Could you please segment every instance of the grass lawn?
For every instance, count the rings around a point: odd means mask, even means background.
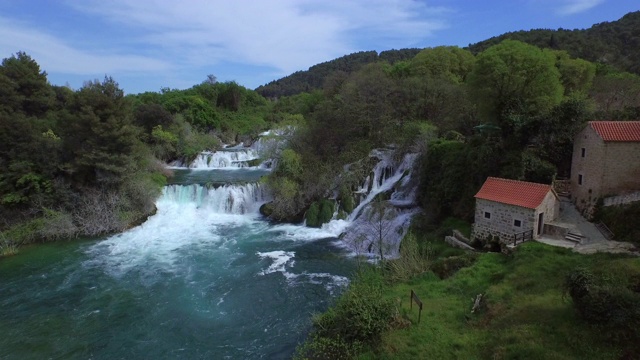
[[[462,269],[449,278],[442,280],[430,272],[404,283],[397,284],[388,289],[387,296],[396,300],[401,314],[412,322],[410,327],[390,331],[383,335],[380,350],[360,355],[362,359],[620,359],[624,352],[640,344],[614,345],[607,340],[605,335],[579,318],[569,297],[563,297],[563,282],[568,273],[579,267],[587,268],[614,281],[628,281],[629,273],[640,274],[640,259],[610,254],[580,255],[567,250],[533,242],[522,244],[511,256],[495,253],[481,254],[473,265]],[[409,309],[409,295],[412,288],[424,303],[421,322],[417,324],[418,308]],[[484,304],[474,315],[470,312],[477,294],[484,294]]]

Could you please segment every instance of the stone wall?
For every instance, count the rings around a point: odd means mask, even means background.
[[[480,238],[485,239],[491,236],[497,236],[504,242],[512,242],[514,233],[520,233],[534,229],[536,221],[535,214],[535,210],[517,206],[500,203],[482,199],[476,199],[475,221],[473,231],[472,238]],[[514,220],[521,220],[521,226],[517,228],[514,224]],[[485,212],[491,213],[489,220],[485,216]]]
[[[553,221],[559,217],[560,211],[560,202],[557,196],[551,191],[549,191],[540,205],[536,208],[534,229],[537,229],[538,215],[540,213],[544,213],[543,218],[545,223]],[[534,232],[534,235],[538,232]]]
[[[636,190],[640,190],[640,142],[607,142],[605,145],[605,154],[604,171],[602,185],[600,192],[600,196],[617,195]]]
[[[607,197],[603,199],[603,206],[610,206],[628,204],[634,202],[640,201],[640,191],[635,191],[637,192],[633,192],[621,195]]]
[[[591,126],[587,126],[575,137],[572,160],[571,181],[571,198],[576,206],[585,216],[590,217],[598,199],[606,196],[615,197],[619,194],[640,190],[640,142],[604,142]],[[579,175],[582,175],[582,184],[579,184]],[[586,149],[582,157],[582,148]]]
[[[587,126],[581,132],[577,134],[574,140],[571,174],[571,198],[578,210],[584,213],[589,212],[596,202],[600,194],[604,169],[605,155],[605,144],[602,139],[591,126]],[[579,183],[579,178],[582,174],[582,184]],[[582,153],[583,147],[585,149],[583,158]]]

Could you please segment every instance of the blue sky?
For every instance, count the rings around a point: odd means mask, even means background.
[[[48,74],[49,82],[58,85],[67,84],[77,90],[85,80],[101,79],[106,75],[112,76],[127,93],[158,91],[163,87],[184,89],[205,80],[208,74],[214,74],[220,82],[234,80],[251,89],[299,70],[357,51],[415,47],[419,48],[447,45],[465,46],[510,31],[537,28],[587,28],[596,23],[617,20],[628,12],[640,10],[640,5],[634,0],[180,0],[0,0],[0,58],[6,58],[18,51],[24,51],[33,57]]]

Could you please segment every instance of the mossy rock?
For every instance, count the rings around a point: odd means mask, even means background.
[[[266,203],[262,205],[261,205],[259,209],[260,214],[261,214],[266,217],[271,217],[271,216],[273,213],[273,204],[271,203]]]
[[[314,227],[318,228],[322,226],[322,224],[328,223],[332,219],[334,210],[334,202],[330,200],[324,199],[312,203],[306,212],[305,217],[307,227]]]

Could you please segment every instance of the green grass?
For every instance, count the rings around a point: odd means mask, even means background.
[[[520,245],[512,256],[495,253],[482,253],[472,265],[443,280],[429,272],[407,282],[391,286],[385,295],[400,303],[400,313],[413,324],[405,329],[392,330],[384,334],[380,347],[360,356],[361,359],[587,359],[619,359],[624,351],[623,346],[612,345],[595,329],[582,321],[578,316],[569,297],[563,297],[563,285],[566,275],[578,267],[585,267],[606,274],[612,278],[622,277],[630,272],[640,274],[640,259],[606,254],[581,255],[564,249],[533,242]],[[415,306],[409,310],[409,295],[412,288],[424,303],[421,322],[417,323],[418,312]],[[473,300],[480,293],[484,294],[485,303],[476,314],[471,314]]]

